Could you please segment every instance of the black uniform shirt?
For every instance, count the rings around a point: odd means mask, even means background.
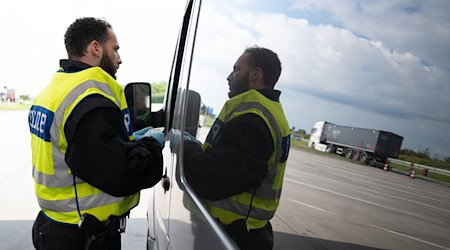
[[[261,185],[268,173],[268,168],[267,163],[274,149],[272,136],[268,127],[262,118],[254,114],[246,114],[235,118],[226,124],[221,130],[220,138],[215,146],[207,149],[204,153],[199,145],[194,142],[186,142],[184,154],[185,175],[189,183],[200,198],[211,200],[220,200],[244,192],[252,192]],[[257,90],[272,101],[279,101],[280,91],[269,89]]]
[[[111,195],[118,197],[131,195],[142,189],[151,187],[159,181],[162,175],[162,156],[160,144],[154,138],[146,138],[136,141],[130,141],[125,131],[123,115],[119,107],[108,99],[96,93],[85,98],[75,107],[65,125],[64,130],[68,143],[68,147],[65,156],[65,160],[72,172],[78,177],[95,187]],[[61,60],[61,67],[67,74],[87,69],[91,66],[78,61],[68,60]]]

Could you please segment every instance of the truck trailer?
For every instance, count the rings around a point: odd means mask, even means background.
[[[308,146],[317,150],[340,155],[357,160],[370,165],[384,164],[388,158],[398,158],[403,138],[403,137],[391,132],[381,130],[344,126],[335,124],[325,121],[316,122],[311,132],[310,140]]]

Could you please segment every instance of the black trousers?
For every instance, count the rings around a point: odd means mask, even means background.
[[[67,225],[55,222],[51,220],[42,213],[44,212],[39,212],[32,229],[32,238],[34,247],[39,250],[57,250],[61,249],[68,250],[84,250],[84,232],[76,226]],[[94,245],[89,249],[102,249],[121,250],[121,237],[119,232],[111,237],[108,237],[108,246],[97,247]]]
[[[263,228],[258,229],[254,229],[247,231],[246,226],[244,220],[237,220],[231,224],[224,226],[225,230],[238,247],[243,250],[257,249],[258,250],[271,250],[273,247],[273,231],[271,225],[269,221]]]

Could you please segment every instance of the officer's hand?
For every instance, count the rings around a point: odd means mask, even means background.
[[[135,140],[139,140],[143,138],[145,133],[146,133],[150,130],[154,128],[152,127],[147,127],[145,128],[144,128],[140,130],[133,133],[134,138]]]
[[[160,132],[152,132],[150,129],[148,132],[143,135],[143,137],[151,137],[157,140],[161,146],[163,149],[165,145],[165,137],[164,133]]]
[[[187,133],[185,130],[184,135],[183,137],[185,141],[192,141],[200,145],[201,147],[202,143],[198,140],[195,138],[197,137],[195,137],[188,132]]]

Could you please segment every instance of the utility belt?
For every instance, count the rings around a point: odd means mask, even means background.
[[[113,243],[118,239],[120,243],[120,234],[125,232],[126,226],[126,221],[129,213],[122,216],[109,216],[108,221],[102,222],[93,215],[86,213],[81,216],[78,226],[83,234],[83,245],[85,250],[96,249],[110,249],[111,244],[115,244]]]

